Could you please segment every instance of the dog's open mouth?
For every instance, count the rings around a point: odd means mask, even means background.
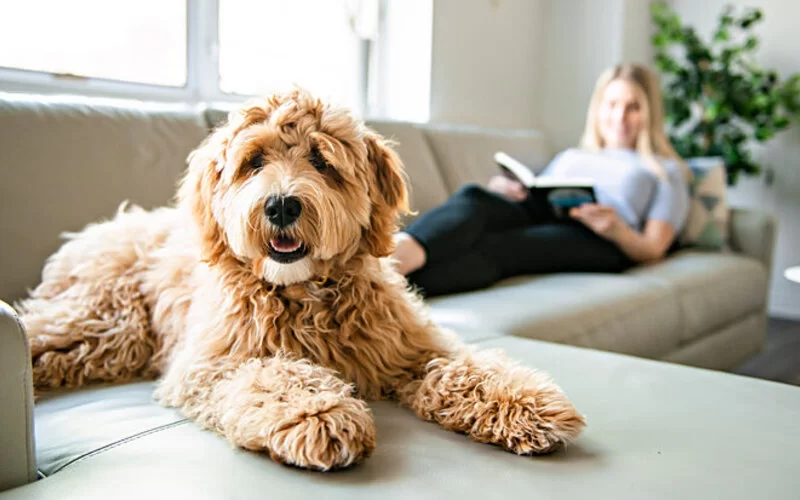
[[[271,259],[280,263],[289,263],[294,262],[304,257],[307,253],[307,249],[300,240],[288,236],[282,235],[270,240],[268,254]]]

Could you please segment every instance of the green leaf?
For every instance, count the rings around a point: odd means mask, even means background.
[[[669,7],[668,7],[665,2],[658,1],[660,2],[655,2],[651,3],[650,7],[650,11],[652,16],[657,16],[662,17],[669,11]]]
[[[760,142],[763,142],[773,137],[775,133],[771,129],[764,127],[757,127],[754,133],[754,138]]]
[[[760,10],[754,9],[746,13],[739,21],[739,26],[743,29],[748,29],[754,24],[761,20],[763,16]]]
[[[729,32],[725,29],[720,28],[720,29],[716,31],[713,37],[713,40],[719,42],[729,41],[730,37]]]
[[[728,165],[727,172],[727,183],[730,187],[731,186],[735,185],[738,179],[738,170],[733,170]]]
[[[746,50],[753,50],[757,47],[758,43],[758,39],[754,36],[749,36],[751,37],[748,37],[743,47],[745,51]]]
[[[753,175],[760,173],[761,169],[759,165],[749,161],[747,161],[742,163],[741,167],[744,172],[748,174]]]
[[[713,100],[708,100],[705,106],[703,116],[703,120],[709,122],[716,120],[720,112],[721,106],[720,102]]]
[[[758,94],[753,98],[752,103],[753,107],[758,108],[756,109],[764,108],[768,106],[770,102],[770,98],[765,94]]]

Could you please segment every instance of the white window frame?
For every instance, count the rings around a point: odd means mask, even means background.
[[[213,103],[223,106],[241,102],[254,96],[226,93],[220,90],[219,79],[218,34],[218,0],[186,0],[187,12],[187,81],[184,87],[174,87],[152,84],[133,83],[97,78],[0,67],[0,91],[53,94],[76,94],[88,96],[126,98],[163,101],[176,101],[196,103]],[[369,72],[379,69],[374,57],[378,52],[375,41],[364,40],[362,47],[363,68],[362,75],[365,92],[362,97],[361,112],[366,116],[370,116],[372,110],[379,107],[369,97],[374,90],[375,77],[371,78]],[[383,15],[385,3],[379,1],[379,15]]]

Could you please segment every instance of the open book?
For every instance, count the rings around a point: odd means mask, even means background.
[[[530,193],[529,198],[539,207],[556,220],[569,219],[569,209],[584,203],[596,203],[596,197],[594,189],[594,183],[591,179],[575,177],[537,177],[530,168],[503,152],[496,152],[493,158],[505,176],[520,183],[528,189]]]

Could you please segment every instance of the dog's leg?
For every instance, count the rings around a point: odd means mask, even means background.
[[[204,364],[202,369],[190,368],[197,365],[187,359],[177,359],[160,384],[155,396],[165,405],[181,407],[184,413],[206,427],[216,430],[237,446],[250,450],[265,452],[278,462],[309,469],[325,471],[350,466],[368,457],[375,447],[375,428],[370,411],[364,401],[353,397],[354,388],[337,377],[334,371],[317,366],[306,360],[298,360],[279,355],[270,358],[252,359],[239,365],[228,359]]]
[[[460,354],[438,358],[428,363],[423,376],[405,386],[401,391],[401,400],[424,419],[437,422],[447,429],[465,433],[475,440],[499,445],[517,454],[540,454],[549,452],[575,439],[585,425],[584,420],[561,390],[546,375],[517,365],[498,352],[471,352],[464,350]]]
[[[31,349],[34,385],[39,389],[80,386],[93,381],[126,381],[138,376],[154,377],[149,362],[158,350],[158,341],[150,332],[147,306],[135,280],[124,276],[108,287],[87,287],[86,292],[67,293],[51,298],[36,297],[25,301],[21,318],[28,332]]]
[[[26,300],[20,302],[17,307],[27,331],[31,348],[34,384],[39,389],[62,387],[76,387],[92,381],[126,381],[138,376],[155,376],[150,361],[159,348],[159,340],[152,334],[149,314],[150,302],[140,286],[147,266],[146,256],[155,239],[149,214],[139,210],[119,213],[116,219],[93,225],[74,235],[48,260],[43,272],[42,281]]]

